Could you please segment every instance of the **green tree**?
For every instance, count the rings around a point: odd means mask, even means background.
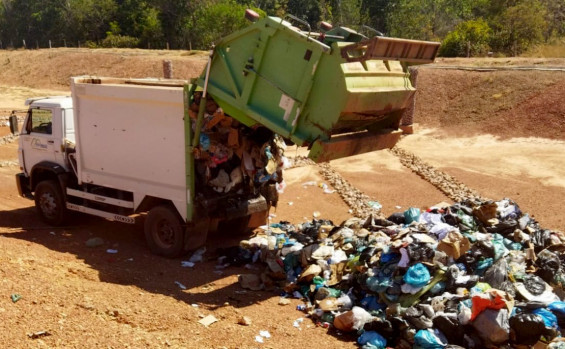
[[[331,10],[331,15],[326,19],[331,21],[335,25],[342,25],[346,26],[357,25],[363,24],[361,19],[367,16],[362,16],[361,7],[362,0],[332,0],[328,2],[330,12]]]
[[[220,0],[214,3],[209,3],[199,8],[194,14],[195,21],[187,30],[192,34],[190,37],[192,48],[209,49],[212,43],[233,32],[249,25],[249,23],[244,16],[245,11],[248,7],[246,5],[238,4],[233,0]],[[252,8],[260,14],[265,15],[260,9]],[[224,25],[218,26],[216,23],[221,23]]]
[[[122,34],[129,36],[138,38],[142,47],[158,47],[164,43],[164,38],[162,24],[159,18],[160,14],[159,10],[151,5],[145,0],[122,0],[119,5],[116,18],[121,30]]]
[[[508,8],[490,24],[493,29],[493,38],[491,42],[492,49],[513,55],[518,55],[534,45],[543,41],[545,33],[547,29],[546,14],[546,7],[538,0],[534,0],[528,1],[524,0]]]
[[[364,19],[365,24],[371,27],[384,33],[387,33],[389,30],[387,23],[387,14],[395,5],[396,1],[382,0],[363,0],[361,6],[361,13],[365,16]]]
[[[106,36],[106,32],[110,29],[110,24],[114,19],[117,12],[117,5],[114,0],[68,0],[66,3],[67,19],[68,27],[67,25],[65,36],[73,40],[91,40],[97,42],[101,40]]]
[[[436,40],[443,38],[461,22],[473,18],[473,12],[479,5],[485,2],[484,0],[472,1],[474,0],[399,0],[389,7],[388,20],[389,29],[392,36],[396,36],[413,39]]]
[[[453,57],[463,57],[468,55],[473,56],[484,55],[489,49],[489,43],[491,39],[492,31],[487,22],[481,18],[477,20],[471,20],[460,23],[452,32],[448,33],[441,46],[439,54],[442,56]]]
[[[151,5],[159,10],[159,19],[162,25],[162,30],[164,38],[170,45],[171,48],[187,48],[187,34],[186,29],[190,21],[195,19],[194,13],[200,8],[206,5],[208,2],[204,0],[196,0],[192,1],[182,0],[151,0]],[[224,23],[219,22],[215,22],[215,25],[221,25]]]
[[[546,41],[553,37],[561,37],[565,36],[565,0],[542,0],[541,3],[547,8],[546,15],[547,28],[544,35]]]
[[[312,29],[317,28],[319,21],[320,23],[322,12],[322,8],[319,1],[315,0],[288,0],[286,12],[295,16],[309,23]]]

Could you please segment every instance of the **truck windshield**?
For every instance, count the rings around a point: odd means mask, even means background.
[[[31,128],[29,131],[36,133],[51,134],[52,132],[52,111],[47,109],[33,109],[29,112],[31,112]]]

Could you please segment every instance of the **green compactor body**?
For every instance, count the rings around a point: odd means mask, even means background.
[[[401,133],[398,129],[402,114],[415,90],[411,84],[408,67],[415,64],[431,63],[435,58],[440,43],[399,39],[380,36],[369,38],[353,30],[343,27],[333,28],[324,33],[313,33],[299,29],[286,20],[275,17],[264,17],[245,28],[221,39],[213,49],[208,69],[203,72],[197,83],[202,88],[206,83],[207,92],[225,112],[249,127],[264,126],[299,145],[310,147],[309,157],[318,162],[391,147],[397,142]]]

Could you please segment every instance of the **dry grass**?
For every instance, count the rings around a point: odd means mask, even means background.
[[[547,44],[539,45],[526,52],[523,56],[528,57],[554,58],[560,58],[565,57],[565,37],[560,39],[556,39],[551,42]]]

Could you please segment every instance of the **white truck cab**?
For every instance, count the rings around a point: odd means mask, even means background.
[[[75,141],[74,130],[72,97],[57,96],[59,97],[45,97],[30,99],[26,100],[26,105],[29,107],[28,114],[20,134],[20,145],[18,151],[20,163],[26,176],[30,176],[34,167],[40,163],[47,162],[51,162],[60,166],[68,171],[69,169],[65,159],[65,151],[67,146]]]

